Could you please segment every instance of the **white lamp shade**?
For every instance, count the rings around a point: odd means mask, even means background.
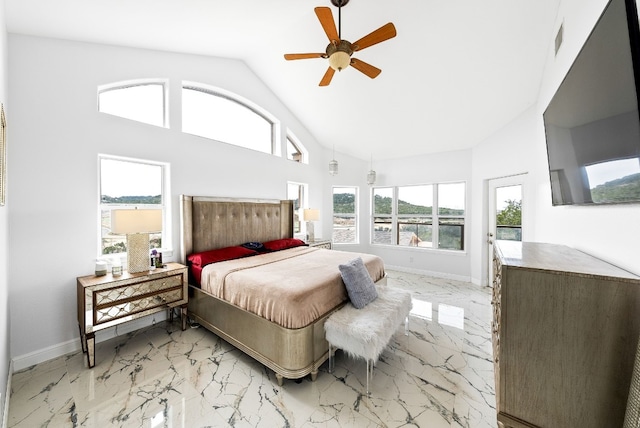
[[[158,232],[162,230],[162,210],[137,209],[112,210],[111,215],[111,232],[117,234],[126,234],[145,233]]]
[[[319,210],[317,209],[304,209],[303,213],[303,217],[304,221],[318,221],[319,219]]]

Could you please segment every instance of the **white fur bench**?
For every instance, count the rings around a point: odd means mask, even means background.
[[[366,393],[369,394],[369,380],[373,370],[373,366],[399,326],[405,319],[405,334],[408,335],[408,316],[412,308],[411,294],[407,291],[392,287],[383,285],[375,287],[379,297],[361,309],[356,309],[350,302],[328,317],[325,324],[326,339],[329,343],[329,372],[333,372],[335,348],[339,348],[353,356],[365,358],[367,362],[366,387]]]

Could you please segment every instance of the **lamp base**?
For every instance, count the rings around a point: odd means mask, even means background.
[[[313,222],[309,221],[306,223],[307,227],[307,240],[310,242],[314,242],[315,240],[314,231],[314,227]]]
[[[149,233],[137,233],[135,234],[127,234],[127,259],[128,267],[127,269],[129,273],[133,273],[146,272],[150,270],[149,247]]]

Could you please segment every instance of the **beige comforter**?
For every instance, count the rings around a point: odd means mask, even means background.
[[[362,258],[372,279],[376,282],[384,276],[384,266],[381,258],[373,255],[322,249],[310,247],[297,247],[281,251],[207,265],[202,272],[201,286],[206,292],[287,328],[300,328],[308,325],[349,298],[339,272],[338,265],[358,257]]]

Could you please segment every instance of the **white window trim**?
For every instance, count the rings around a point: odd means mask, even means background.
[[[307,231],[307,227],[306,223],[303,219],[303,210],[309,206],[308,204],[309,184],[305,183],[291,181],[287,181],[287,197],[289,197],[288,193],[288,189],[289,185],[293,185],[300,186],[302,189],[303,196],[300,202],[300,206],[298,215],[300,220],[300,231],[297,235],[301,238],[306,237]]]
[[[96,107],[98,112],[105,114],[113,115],[109,113],[101,112],[99,102],[101,93],[106,92],[111,90],[124,89],[131,87],[156,84],[157,85],[162,85],[163,89],[163,123],[162,127],[169,128],[169,80],[165,78],[142,78],[140,79],[134,79],[108,83],[109,84],[98,85],[96,96]],[[152,126],[156,126],[145,122],[141,122],[116,115],[118,117],[125,119],[147,124]]]
[[[289,161],[286,148],[288,145],[288,140],[290,140],[301,154],[302,158],[299,163],[305,164],[309,164],[309,153],[305,146],[304,146],[291,130],[287,128],[285,139],[285,145],[286,143],[285,150],[283,152],[285,158],[286,156]]]
[[[101,192],[101,159],[107,159],[155,165],[162,167],[162,202],[161,206],[163,222],[162,239],[162,248],[158,249],[163,253],[165,257],[171,257],[173,254],[173,235],[172,228],[171,211],[170,165],[169,163],[136,158],[125,157],[99,153],[97,161],[97,170],[98,174],[97,181],[97,193],[98,197],[97,212],[97,259],[107,259],[113,257],[122,257],[127,253],[118,253],[111,256],[102,254],[101,208],[102,204],[100,200]],[[118,206],[111,206],[114,208],[120,207]],[[122,205],[126,207],[131,205]]]
[[[182,81],[181,92],[185,89],[198,90],[216,96],[221,97],[240,104],[248,108],[272,124],[271,147],[271,154],[275,156],[282,156],[282,151],[280,142],[281,130],[281,122],[272,114],[254,102],[242,96],[222,88],[198,82],[188,81]],[[232,143],[222,142],[237,147],[247,148],[245,147],[236,145]]]

